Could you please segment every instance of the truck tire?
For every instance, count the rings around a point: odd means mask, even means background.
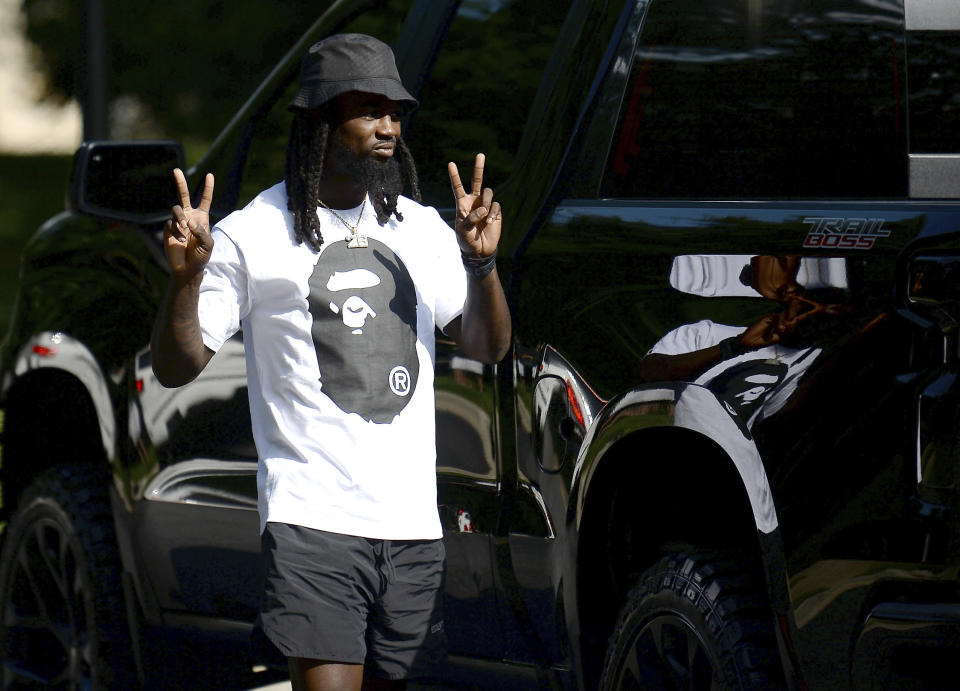
[[[68,465],[51,468],[36,478],[25,493],[5,532],[0,567],[0,681],[3,689],[35,688],[94,689],[132,688],[138,685],[122,591],[121,568],[107,487],[108,476],[94,466]]]
[[[663,558],[642,575],[622,610],[607,650],[600,685],[603,690],[644,689],[775,689],[784,687],[776,649],[772,615],[753,578],[738,562],[715,555],[678,552]]]

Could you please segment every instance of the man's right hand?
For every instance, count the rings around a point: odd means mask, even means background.
[[[173,273],[173,278],[181,284],[189,282],[201,272],[209,260],[214,245],[209,226],[209,212],[212,201],[214,182],[214,176],[208,172],[205,178],[200,204],[197,208],[192,207],[186,180],[182,171],[178,168],[173,171],[181,203],[172,207],[172,220],[167,222],[165,230],[165,252]]]
[[[173,219],[166,224],[164,242],[165,252],[172,269],[171,281],[155,321],[151,342],[153,368],[158,380],[166,387],[177,387],[192,381],[203,369],[215,353],[203,343],[198,314],[198,297],[203,270],[210,258],[214,243],[209,230],[209,210],[211,206],[214,180],[212,174],[207,174],[198,208],[192,207],[186,180],[182,171],[175,168],[174,175],[181,203],[172,209]]]

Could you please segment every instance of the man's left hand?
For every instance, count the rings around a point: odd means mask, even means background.
[[[502,219],[500,203],[493,201],[493,189],[482,187],[485,158],[484,153],[478,153],[475,160],[470,193],[462,185],[456,164],[452,162],[448,163],[448,171],[456,206],[456,217],[455,228],[461,250],[466,256],[482,258],[489,257],[495,252],[500,239]]]

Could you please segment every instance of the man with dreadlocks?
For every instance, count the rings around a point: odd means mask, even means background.
[[[470,191],[464,190],[455,164],[447,165],[457,209],[453,232],[430,207],[420,206],[416,169],[401,135],[400,117],[419,105],[401,84],[390,47],[367,35],[334,35],[312,46],[303,61],[299,91],[289,108],[294,112],[284,179],[208,230],[214,178],[207,174],[199,206],[192,208],[184,174],[174,171],[181,199],[165,232],[165,247],[172,271],[170,286],[155,326],[152,344],[154,371],[166,387],[191,382],[231,334],[243,328],[253,429],[259,457],[258,491],[266,583],[258,627],[287,658],[295,689],[357,688],[425,674],[444,654],[441,584],[444,552],[436,499],[433,369],[435,327],[452,337],[468,357],[491,363],[504,357],[510,340],[510,317],[494,263],[501,230],[501,210],[489,188],[482,189],[484,155],[476,156]]]

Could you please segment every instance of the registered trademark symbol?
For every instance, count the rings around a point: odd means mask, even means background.
[[[401,396],[405,396],[409,394],[411,382],[409,371],[403,366],[397,366],[392,369],[389,374],[389,385],[394,394]]]

